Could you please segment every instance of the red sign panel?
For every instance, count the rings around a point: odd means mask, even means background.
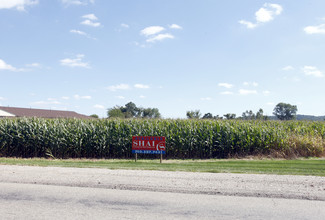
[[[165,154],[166,145],[165,142],[165,137],[149,136],[133,136],[132,139],[132,153],[140,153],[159,154]]]

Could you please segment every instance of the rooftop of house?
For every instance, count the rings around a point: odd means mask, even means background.
[[[75,118],[88,119],[92,117],[88,116],[74,112],[74,111],[51,110],[41,109],[26,108],[12,107],[6,107],[0,106],[0,117],[29,117],[50,118]]]

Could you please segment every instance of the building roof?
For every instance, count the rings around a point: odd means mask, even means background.
[[[4,107],[0,106],[0,112],[2,111],[1,110],[12,115],[16,117],[31,117],[50,118],[80,118],[87,119],[91,118],[91,117],[77,113],[73,111],[50,110],[38,109],[27,108],[9,107]],[[6,115],[1,115],[0,113],[0,117],[3,116],[8,116],[8,114]]]

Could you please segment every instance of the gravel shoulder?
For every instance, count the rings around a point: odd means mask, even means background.
[[[113,189],[143,191],[164,192],[172,192],[192,194],[205,194],[234,196],[257,197],[276,198],[297,199],[325,201],[325,177],[305,176],[275,175],[269,175],[214,173],[202,173],[180,172],[131,170],[115,170],[91,168],[73,168],[51,167],[14,166],[10,165],[0,165],[0,183],[10,183],[33,184],[84,187]]]

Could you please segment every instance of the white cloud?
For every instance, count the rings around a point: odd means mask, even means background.
[[[79,35],[84,36],[90,39],[96,40],[97,39],[90,36],[90,35],[82,31],[73,29],[69,31],[71,32],[70,33],[78,34]]]
[[[10,71],[17,72],[26,71],[28,70],[23,68],[18,68],[14,67],[11,65],[7,64],[4,60],[0,59],[0,71],[2,70],[7,71],[5,70]]]
[[[5,70],[14,71],[18,71],[18,69],[6,63],[1,58],[0,60],[0,70]]]
[[[209,101],[213,99],[209,97],[205,97],[200,99],[203,101]]]
[[[222,95],[232,95],[234,93],[229,91],[225,91],[220,93]]]
[[[311,66],[304,66],[303,69],[303,73],[304,71],[305,75],[317,77],[324,77],[324,75],[320,70],[319,71],[317,67]]]
[[[273,20],[272,11],[268,10],[265,8],[261,8],[255,13],[256,19],[256,21],[259,22],[268,22],[272,20]]]
[[[239,23],[246,26],[246,27],[250,29],[254,29],[255,28],[261,24],[266,23],[271,21],[277,16],[281,14],[283,10],[283,8],[281,5],[275,4],[265,3],[262,8],[255,12],[255,18],[256,22],[255,23],[248,21],[244,20],[240,20]]]
[[[40,68],[41,66],[41,64],[39,63],[33,63],[29,64],[26,64],[27,67],[36,68]]]
[[[149,85],[139,84],[135,84],[134,87],[140,89],[148,89],[151,87]]]
[[[264,8],[261,8],[255,13],[257,22],[268,22],[272,20],[273,20],[276,15],[280,15],[283,10],[282,6],[277,4],[273,4],[267,3],[265,5],[264,3]]]
[[[272,11],[271,13],[276,15],[280,15],[282,13],[283,9],[283,8],[282,6],[278,4],[273,4],[268,3],[264,4],[265,7],[269,7],[275,10],[276,11]]]
[[[287,71],[294,70],[294,67],[293,67],[289,65],[282,68],[283,71]]]
[[[244,95],[257,94],[257,91],[255,90],[250,90],[240,89],[239,92],[240,95]]]
[[[124,90],[129,90],[130,88],[131,87],[127,84],[121,84],[117,85],[113,85],[106,88],[111,91]]]
[[[123,28],[129,28],[129,25],[124,23],[123,22],[120,26]]]
[[[257,27],[257,24],[255,24],[251,22],[243,20],[240,20],[239,23],[244,25],[249,29],[253,29]]]
[[[140,31],[140,35],[143,35],[146,39],[146,43],[142,44],[137,42],[135,42],[136,47],[137,46],[144,47],[149,47],[152,45],[147,43],[154,43],[160,41],[162,41],[168,39],[174,39],[175,37],[173,34],[169,33],[160,33],[166,30],[166,28],[161,26],[149,26]],[[182,27],[176,24],[173,24],[168,26],[171,29],[182,29]]]
[[[88,19],[83,21],[80,23],[87,26],[98,27],[102,25],[98,22],[94,22],[91,20]]]
[[[123,96],[116,96],[116,98],[121,99],[125,99],[125,97]]]
[[[275,105],[275,103],[273,102],[269,102],[265,104],[269,105]]]
[[[88,5],[89,3],[94,4],[95,2],[95,0],[61,0],[62,4],[67,5],[65,6],[74,5],[78,5],[76,6],[83,5]]]
[[[76,30],[72,29],[74,30],[70,30],[70,33],[73,33],[85,36],[87,36],[87,34],[86,33],[82,31]]]
[[[84,15],[81,17],[87,19],[92,20],[98,20],[98,18],[93,14],[87,14],[85,15]]]
[[[74,98],[77,100],[86,99],[86,100],[90,100],[92,97],[88,95],[86,96],[81,96],[77,94],[73,96],[75,97]]]
[[[85,57],[84,56],[83,54],[79,54],[75,57],[77,58],[72,59],[68,58],[60,60],[61,65],[65,66],[74,67],[79,67],[90,68],[90,67],[89,63],[84,62],[81,60]]]
[[[306,32],[304,33],[311,34],[325,34],[325,24],[320,24],[322,25],[314,26],[308,26],[303,29]]]
[[[146,48],[147,46],[148,45],[144,44],[134,41],[136,42],[133,42],[135,46],[141,47],[142,48]]]
[[[93,14],[85,14],[87,15],[83,15],[82,18],[86,19],[80,23],[80,24],[93,27],[99,27],[102,25],[98,22],[94,22],[98,20],[98,18]]]
[[[234,85],[227,83],[219,83],[218,86],[223,87],[230,89],[230,88],[234,87]]]
[[[35,5],[39,3],[39,1],[37,0],[0,0],[0,9],[15,9],[21,11],[25,11],[25,7],[28,6]]]
[[[164,34],[159,34],[146,40],[146,42],[150,42],[152,43],[157,41],[161,41],[167,39],[174,39],[174,36],[168,33]]]
[[[78,0],[61,0],[62,3],[66,5],[84,5],[84,3]]]
[[[147,36],[149,36],[157,34],[165,30],[165,28],[160,26],[149,26],[151,27],[147,27],[142,30],[141,29],[141,34]]]
[[[97,109],[105,109],[105,107],[104,106],[99,104],[95,104],[93,107]]]
[[[247,86],[251,86],[256,87],[258,86],[258,83],[254,82],[244,82],[243,85]]]
[[[0,97],[0,101],[2,101],[7,100],[3,97]]]
[[[173,25],[169,25],[169,28],[174,29],[184,29],[182,27],[176,24],[171,24]]]
[[[61,96],[61,99],[68,100],[71,98],[67,96],[63,96],[62,98]]]
[[[121,32],[126,30],[130,28],[130,26],[129,25],[125,23],[121,23],[118,29],[116,29],[116,31]]]
[[[140,94],[139,98],[143,99],[147,97],[143,95],[141,95]]]

